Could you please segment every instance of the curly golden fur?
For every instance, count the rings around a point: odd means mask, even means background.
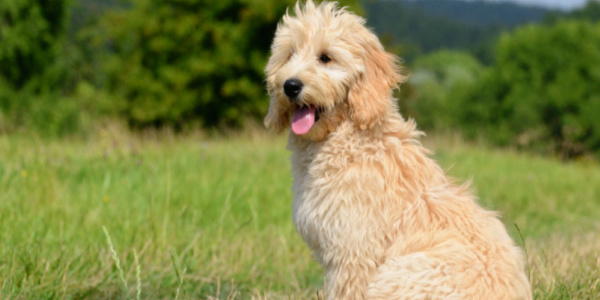
[[[522,252],[510,238],[496,214],[480,207],[466,185],[458,186],[452,182],[419,142],[420,133],[412,120],[405,121],[399,113],[391,91],[406,79],[401,75],[397,58],[385,51],[376,36],[365,27],[365,20],[331,2],[316,4],[309,0],[304,5],[296,4],[293,15],[286,13],[277,29],[266,71],[270,105],[265,121],[267,127],[279,132],[292,125],[287,148],[292,151],[293,188],[293,219],[299,233],[311,248],[326,271],[325,283],[327,299],[531,299],[531,289],[526,275]]]

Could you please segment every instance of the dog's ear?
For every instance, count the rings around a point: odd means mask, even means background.
[[[397,57],[385,51],[375,36],[375,41],[367,41],[363,43],[364,49],[362,56],[364,69],[355,83],[351,88],[348,95],[348,99],[350,110],[350,116],[361,129],[371,128],[375,125],[381,122],[385,114],[392,110],[396,109],[396,105],[392,98],[392,93],[393,89],[398,87],[398,83],[405,81],[405,76],[400,75],[400,69]]]
[[[277,73],[287,60],[285,56],[290,51],[284,50],[291,47],[282,44],[280,39],[277,39],[277,33],[272,48],[273,48],[271,57],[270,57],[265,70],[266,79],[265,80],[266,87],[270,100],[268,112],[264,120],[264,124],[268,129],[280,134],[285,128],[289,126],[290,121],[289,117],[289,107],[284,107],[287,103],[280,103],[277,98],[277,90],[282,90],[282,87],[277,87],[275,78]]]
[[[286,109],[282,108],[276,99],[271,96],[268,112],[264,120],[264,124],[267,128],[276,132],[280,133],[289,126],[290,118],[288,114]]]

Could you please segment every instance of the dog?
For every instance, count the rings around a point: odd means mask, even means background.
[[[429,155],[429,151],[419,143],[421,134],[413,120],[405,120],[400,114],[392,93],[405,79],[397,57],[386,52],[375,34],[365,27],[365,20],[333,2],[315,3],[309,0],[304,4],[296,3],[293,15],[287,12],[277,27],[265,73],[270,103],[264,122],[267,127],[279,133],[291,126],[287,149],[292,151],[293,195],[293,220],[298,231],[325,270],[325,292],[328,299],[531,299],[531,288],[525,272],[525,260],[521,250],[511,239],[496,213],[485,210],[478,205],[467,185],[456,185]]]

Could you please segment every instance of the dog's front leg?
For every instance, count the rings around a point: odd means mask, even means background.
[[[376,262],[354,255],[349,255],[341,258],[342,261],[335,265],[327,268],[325,281],[327,300],[339,299],[343,300],[364,299],[366,294],[367,287],[370,280],[377,268]]]

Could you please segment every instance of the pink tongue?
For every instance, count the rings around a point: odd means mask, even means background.
[[[304,135],[310,130],[313,125],[315,121],[315,108],[306,106],[305,107],[296,109],[293,113],[292,119],[292,123],[291,127],[293,132],[298,135]]]

